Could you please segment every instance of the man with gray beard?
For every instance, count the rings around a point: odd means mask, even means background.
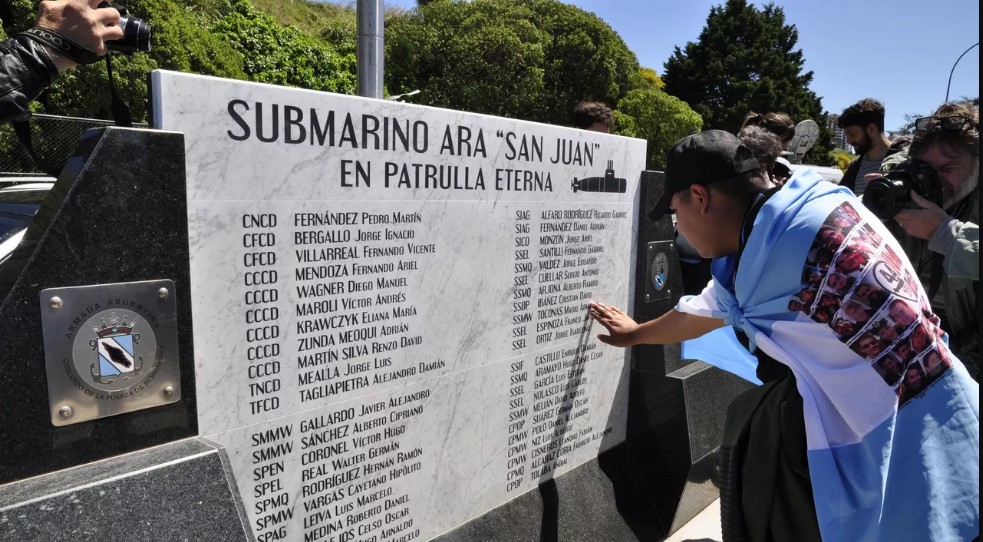
[[[942,319],[942,327],[949,335],[950,346],[978,382],[980,312],[979,271],[979,191],[978,187],[979,147],[978,110],[966,104],[943,104],[932,116],[917,119],[908,157],[927,163],[936,171],[942,188],[943,204],[940,208],[914,192],[910,195],[917,208],[901,209],[893,219],[900,227],[895,230],[931,298],[933,309]],[[883,168],[888,170],[902,158],[896,155],[885,161]]]

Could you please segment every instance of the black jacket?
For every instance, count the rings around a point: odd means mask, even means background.
[[[852,162],[838,185],[849,188],[851,191],[856,192],[856,178],[859,171],[862,156],[859,156]],[[902,148],[892,148],[894,147],[888,149],[885,158],[904,149]]]
[[[23,36],[16,36],[4,41],[0,41],[0,124],[12,121],[23,120],[29,115],[28,104],[58,77],[58,70],[42,44]]]

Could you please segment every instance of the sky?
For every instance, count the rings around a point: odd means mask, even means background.
[[[815,74],[809,88],[820,97],[824,111],[837,114],[860,99],[871,97],[883,102],[886,110],[885,129],[891,131],[903,126],[905,115],[926,116],[945,101],[950,72],[952,76],[949,100],[979,97],[980,65],[979,46],[974,47],[957,62],[961,54],[979,41],[979,0],[779,0],[774,3],[784,9],[787,24],[797,26],[799,37],[797,46],[804,54],[804,70]],[[641,65],[663,73],[666,60],[673,54],[674,47],[697,41],[712,6],[724,4],[723,0],[570,0],[565,2],[594,13],[611,26],[637,55]],[[416,0],[384,0],[386,6],[416,7]],[[751,2],[760,8],[765,3]]]

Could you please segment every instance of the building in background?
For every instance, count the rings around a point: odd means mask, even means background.
[[[840,115],[836,114],[829,114],[827,120],[827,127],[832,134],[832,141],[834,148],[841,149],[852,153],[853,151],[852,147],[848,144],[843,129],[838,126],[838,120]]]

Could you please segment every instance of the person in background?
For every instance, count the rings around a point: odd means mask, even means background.
[[[927,163],[936,171],[942,191],[942,207],[935,205],[914,191],[910,195],[913,205],[899,211],[893,219],[892,231],[899,239],[931,299],[933,311],[941,318],[941,327],[948,333],[950,346],[978,381],[979,369],[980,294],[979,289],[979,148],[978,110],[966,104],[946,104],[939,107],[931,116],[917,119],[911,143],[906,152],[892,155],[884,161],[882,171],[886,173],[899,163],[912,158]],[[872,173],[867,180],[880,176]]]
[[[767,173],[772,181],[780,186],[784,184],[791,175],[791,170],[787,167],[776,168],[776,161],[780,156],[783,150],[782,141],[773,133],[758,125],[750,125],[745,127],[738,133],[738,137],[742,142],[753,154],[758,161],[762,170]]]
[[[795,134],[795,125],[792,119],[788,114],[778,112],[758,113],[752,112],[747,115],[742,123],[741,129],[751,126],[759,126],[776,135],[779,139],[782,145],[783,150],[787,150],[788,146]]]
[[[614,119],[612,110],[604,104],[599,102],[588,102],[584,101],[577,104],[574,108],[572,114],[572,125],[576,128],[604,133],[610,133],[614,124]]]
[[[46,88],[56,80],[59,74],[78,65],[71,57],[95,60],[107,53],[106,42],[123,38],[123,31],[119,26],[120,14],[114,7],[98,8],[102,0],[46,0],[39,3],[38,14],[34,28],[17,34],[0,43],[0,123],[23,120],[29,115],[28,105]],[[60,43],[58,48],[52,43]]]
[[[879,101],[870,98],[866,98],[845,109],[838,120],[838,126],[843,130],[848,142],[854,149],[858,157],[851,163],[839,184],[851,190],[858,196],[862,196],[866,186],[865,175],[880,172],[882,161],[889,155],[899,152],[899,149],[892,149],[890,141],[884,132],[885,108]]]
[[[781,179],[782,185],[792,174],[792,164],[782,155],[787,154],[789,145],[795,135],[795,123],[789,115],[781,112],[770,112],[763,114],[751,112],[745,118],[742,124],[741,130],[751,126],[761,127],[775,135],[781,143],[781,152],[775,159],[772,168],[769,172],[776,183]]]

